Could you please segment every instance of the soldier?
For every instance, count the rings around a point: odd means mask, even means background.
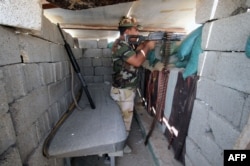
[[[134,45],[128,44],[125,40],[125,35],[139,35],[139,30],[141,26],[137,23],[136,19],[132,17],[127,17],[123,16],[120,21],[118,28],[120,32],[120,36],[114,43],[112,47],[113,71],[114,72],[112,76],[113,77],[111,90],[110,93],[111,97],[116,101],[120,108],[123,118],[125,126],[128,137],[129,133],[133,116],[134,104],[134,100],[136,93],[136,88],[138,81],[138,69],[146,59],[147,53],[155,47],[155,41],[146,41],[139,45],[136,49]],[[131,148],[126,144],[124,149],[124,153],[131,153]]]

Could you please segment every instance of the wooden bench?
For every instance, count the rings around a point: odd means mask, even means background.
[[[111,165],[114,166],[115,164],[115,156],[123,156],[123,149],[126,139],[126,133],[124,124],[118,105],[112,100],[109,94],[110,86],[105,84],[94,84],[88,86],[91,96],[97,108],[92,110],[84,93],[78,104],[83,108],[82,112],[75,108],[75,109],[58,130],[55,135],[50,144],[48,151],[49,156],[54,157],[59,157],[66,158],[83,156],[94,155],[99,155],[108,154],[111,158]]]

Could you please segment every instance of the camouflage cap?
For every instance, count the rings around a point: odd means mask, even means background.
[[[142,28],[142,26],[138,24],[136,19],[133,17],[129,17],[123,16],[120,21],[119,23],[119,27],[137,27],[140,31]]]

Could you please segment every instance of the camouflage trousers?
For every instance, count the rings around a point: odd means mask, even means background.
[[[134,104],[135,94],[136,96],[135,90],[131,89],[121,89],[113,87],[111,87],[110,95],[115,102],[119,105],[122,115],[125,126],[127,133],[128,134],[130,130],[133,116]]]

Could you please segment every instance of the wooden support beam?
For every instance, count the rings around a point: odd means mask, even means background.
[[[52,4],[61,8],[72,10],[80,10],[84,9],[93,8],[104,6],[117,4],[122,3],[137,1],[138,0],[90,0],[92,1],[86,0],[46,0]]]
[[[63,29],[69,29],[86,30],[99,30],[114,31],[118,31],[118,27],[116,26],[111,26],[95,25],[88,25],[72,24],[67,24],[63,23],[65,24],[60,24],[60,27]],[[151,32],[160,31],[169,32],[182,33],[186,33],[186,32],[184,28],[157,28],[147,27],[143,27],[143,29],[139,31],[144,32]]]

